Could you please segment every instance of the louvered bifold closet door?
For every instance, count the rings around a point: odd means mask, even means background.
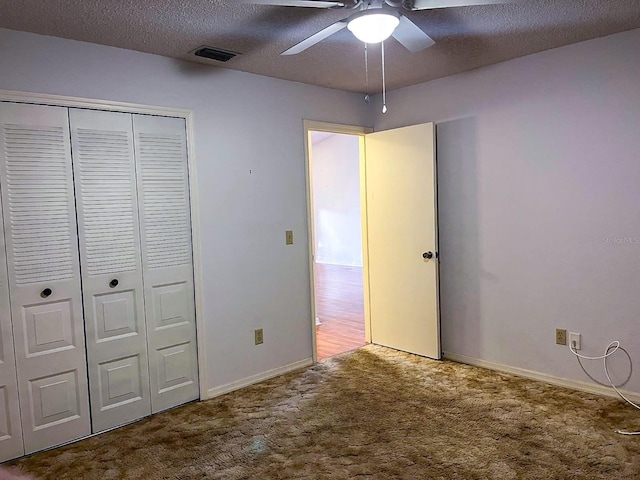
[[[17,383],[10,305],[8,279],[3,227],[2,203],[0,195],[0,462],[24,455],[24,450],[18,398]]]
[[[199,398],[193,272],[189,188],[185,126],[185,119],[134,115],[134,128],[143,259],[143,271],[150,365],[150,379],[153,413]]]
[[[71,109],[70,114],[84,303],[92,419],[94,433],[138,419],[151,413],[139,226],[131,114]]]
[[[11,306],[19,392],[25,451],[29,453],[85,436],[90,432],[84,329],[83,325],[77,235],[69,135],[68,112],[66,108],[0,103],[0,170]]]

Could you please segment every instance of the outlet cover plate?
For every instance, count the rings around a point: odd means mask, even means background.
[[[569,337],[569,344],[576,350],[580,350],[581,348],[581,335],[580,333],[570,332]],[[574,344],[575,341],[575,346]]]
[[[566,329],[558,329],[560,328],[556,329],[556,344],[561,345],[566,345],[567,343],[566,338],[567,340],[567,333]]]

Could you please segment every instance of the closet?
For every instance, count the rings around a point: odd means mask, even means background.
[[[185,121],[178,118],[0,102],[0,185],[4,228],[0,240],[0,334],[0,461],[100,432],[195,399],[199,397],[189,193]]]

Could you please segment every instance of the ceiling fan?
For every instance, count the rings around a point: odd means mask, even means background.
[[[327,9],[347,9],[356,10],[353,14],[332,24],[295,45],[285,51],[280,55],[294,55],[302,52],[346,27],[360,40],[365,43],[379,43],[392,36],[408,50],[413,53],[421,51],[431,46],[436,42],[407,17],[401,14],[398,10],[416,11],[443,8],[467,6],[512,3],[518,0],[360,0],[338,1],[302,0],[241,0],[241,3],[260,5],[295,7],[305,7]]]

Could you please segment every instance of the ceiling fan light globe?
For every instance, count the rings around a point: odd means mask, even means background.
[[[347,28],[353,33],[355,37],[365,43],[373,44],[382,42],[391,36],[396,28],[399,24],[399,17],[388,13],[372,13],[359,16],[349,21]]]

